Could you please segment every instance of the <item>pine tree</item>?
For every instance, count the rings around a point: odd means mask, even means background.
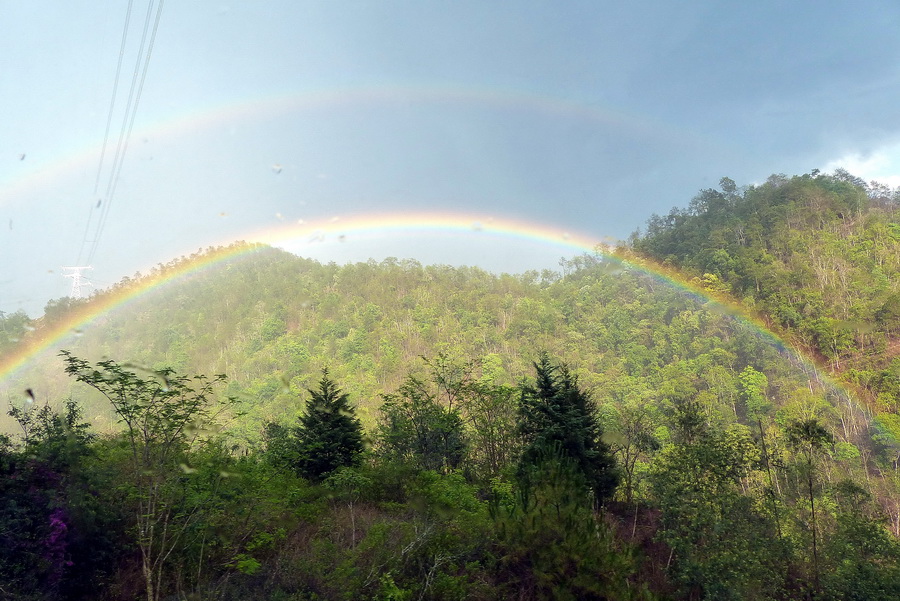
[[[589,395],[578,386],[577,377],[564,365],[553,365],[546,354],[542,354],[538,362],[534,364],[536,371],[536,384],[523,387],[519,410],[520,416],[519,434],[524,438],[525,447],[520,463],[520,474],[524,474],[553,454],[560,454],[560,459],[573,460],[580,474],[599,502],[611,496],[618,483],[619,477],[613,456],[608,446],[601,440],[602,430],[596,415],[596,407]]]
[[[296,446],[296,469],[303,476],[316,481],[340,467],[357,465],[364,448],[361,423],[355,415],[355,411],[349,402],[349,395],[342,392],[328,376],[328,370],[325,368],[317,390],[307,389],[311,396],[304,413],[300,418],[300,424],[294,431]]]

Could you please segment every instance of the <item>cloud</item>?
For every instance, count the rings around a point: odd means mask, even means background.
[[[892,187],[900,187],[900,142],[896,142],[867,153],[851,153],[831,161],[824,166],[823,171],[831,172],[838,168],[843,168],[851,174],[868,181],[874,180]]]

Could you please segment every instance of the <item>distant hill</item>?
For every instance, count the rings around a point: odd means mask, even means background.
[[[764,185],[740,189],[725,178],[721,190],[703,190],[687,208],[651,219],[646,232],[635,236],[619,257],[648,257],[683,271],[699,290],[736,297],[811,356],[821,357],[880,414],[875,419],[810,363],[793,358],[758,329],[715,304],[617,258],[584,255],[562,263],[562,271],[497,276],[479,269],[420,265],[417,261],[392,259],[347,265],[321,264],[270,247],[240,244],[180,259],[79,304],[66,299],[49,303],[45,316],[29,324],[16,315],[5,316],[2,329],[36,341],[75,312],[110,306],[110,298],[129,298],[56,345],[91,361],[109,357],[147,371],[168,365],[182,373],[224,373],[230,378],[227,393],[238,397],[247,415],[230,426],[235,437],[256,441],[266,422],[291,419],[302,409],[306,391],[326,367],[359,407],[361,420],[370,429],[376,425],[381,396],[396,390],[407,374],[426,369],[420,358],[440,354],[473,364],[497,383],[515,384],[530,372],[531,364],[542,350],[570,365],[609,416],[628,403],[642,403],[663,415],[677,399],[701,398],[710,423],[752,425],[744,377],[749,371],[766,375],[764,411],[774,425],[807,413],[823,419],[844,442],[867,451],[869,469],[894,454],[899,433],[891,415],[896,411],[900,361],[896,356],[900,329],[900,227],[894,198],[872,198],[859,183],[840,176],[807,175],[790,178],[775,175]],[[41,399],[58,403],[71,394],[90,399],[85,390],[74,390],[50,352],[4,383],[11,403],[28,387]],[[95,399],[88,401],[88,416],[101,430],[114,427],[107,404]]]
[[[513,384],[529,372],[538,353],[544,350],[570,364],[601,398],[624,398],[639,392],[657,400],[673,374],[686,369],[697,379],[716,365],[734,375],[749,365],[768,372],[773,381],[793,381],[792,387],[807,385],[804,370],[781,360],[771,341],[740,321],[657,277],[601,256],[583,256],[564,263],[564,271],[495,276],[480,269],[422,265],[415,261],[390,259],[349,265],[319,264],[270,247],[240,245],[207,251],[227,257],[196,271],[189,265],[211,263],[205,254],[171,263],[142,278],[129,279],[104,295],[129,297],[141,289],[131,300],[103,313],[56,346],[92,360],[109,357],[149,370],[168,366],[185,373],[227,373],[230,383],[228,392],[244,400],[251,417],[243,422],[248,437],[266,421],[297,412],[299,399],[325,366],[361,406],[364,423],[374,424],[381,394],[393,391],[410,371],[422,370],[421,356],[432,357],[439,353],[475,361],[501,382]],[[8,387],[12,390],[30,388],[43,398],[62,399],[72,391],[52,353],[24,369]],[[103,294],[85,303],[50,302],[47,313],[22,336],[36,338],[69,319],[67,311],[87,311],[110,304]],[[167,281],[169,273],[186,273],[163,285],[148,287],[144,280]],[[99,405],[94,418],[103,421],[109,417]]]
[[[271,432],[290,433],[327,367],[329,377],[347,395],[374,445],[358,470],[343,474],[350,516],[358,502],[395,532],[419,533],[420,512],[468,512],[482,516],[461,530],[481,535],[461,573],[505,574],[507,566],[493,553],[524,535],[523,558],[552,548],[540,542],[555,512],[538,509],[535,528],[513,509],[526,486],[515,471],[523,432],[515,428],[543,352],[595,402],[603,441],[616,460],[621,478],[602,521],[587,505],[584,523],[598,530],[572,529],[585,540],[614,535],[622,564],[664,598],[699,598],[699,591],[731,590],[735,598],[801,598],[814,590],[834,590],[833,599],[861,589],[892,599],[900,563],[900,418],[898,408],[900,309],[900,232],[897,197],[841,174],[773,177],[765,184],[741,189],[725,178],[719,190],[703,190],[688,207],[650,220],[647,230],[610,255],[585,255],[561,261],[560,270],[498,276],[481,270],[390,259],[347,265],[321,264],[267,246],[242,244],[208,249],[135,276],[85,301],[58,299],[36,321],[19,314],[0,316],[0,370],[22,365],[0,383],[0,392],[13,407],[25,407],[27,389],[38,403],[59,407],[71,396],[81,403],[94,430],[109,435],[119,427],[107,401],[65,377],[57,352],[63,348],[91,364],[108,357],[143,377],[158,378],[161,367],[187,375],[225,373],[239,412],[225,418],[220,460],[270,481],[280,448]],[[266,489],[269,501],[283,503],[294,530],[271,534],[272,556],[263,563],[242,552],[213,570],[217,575],[295,572],[277,567],[281,551],[296,547],[295,567],[310,564],[306,552],[333,547],[330,524],[347,521],[333,488],[294,482],[282,490]],[[403,464],[379,432],[385,398],[396,408],[400,399],[434,399],[441,412],[458,417],[460,459],[435,471]],[[505,440],[504,464],[488,477],[478,469],[488,441]],[[169,466],[178,479],[213,465],[201,454]],[[29,467],[34,458],[0,436],[0,451]],[[318,556],[316,574],[333,574],[342,560]],[[422,571],[403,563],[401,581],[421,585]],[[235,497],[222,525],[255,503]],[[418,486],[427,481],[444,488],[426,503]],[[561,553],[567,562],[585,549],[580,538]],[[371,527],[369,546],[382,548],[381,527]],[[261,532],[276,528],[282,518],[261,518]],[[295,536],[312,536],[322,544],[294,545]],[[468,383],[451,403],[453,378]],[[73,430],[60,426],[58,440],[72,442]],[[346,556],[357,558],[354,525]],[[96,449],[115,445],[115,437],[99,437]],[[265,590],[269,577],[244,583]],[[352,587],[352,581],[338,577],[332,587]],[[252,477],[242,495],[258,494]],[[15,433],[15,422],[7,418],[2,429]],[[99,453],[97,466],[117,456]],[[211,472],[230,479],[232,469]]]
[[[630,247],[636,252],[672,266],[702,280],[707,288],[728,292],[788,332],[791,338],[809,352],[824,359],[844,380],[860,387],[868,401],[880,411],[897,411],[900,406],[900,193],[876,184],[869,185],[841,170],[830,176],[816,172],[795,177],[773,176],[763,184],[739,189],[731,179],[723,178],[719,190],[702,190],[685,209],[674,208],[668,215],[651,217],[645,231],[633,235]]]

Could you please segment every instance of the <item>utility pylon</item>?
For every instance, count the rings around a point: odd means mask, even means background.
[[[83,299],[82,288],[87,287],[93,287],[92,283],[83,278],[82,272],[86,270],[92,270],[93,266],[74,266],[72,267],[62,267],[63,270],[70,270],[73,272],[62,274],[68,278],[73,278],[72,287],[70,297],[74,299]]]

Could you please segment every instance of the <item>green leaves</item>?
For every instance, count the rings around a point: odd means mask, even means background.
[[[833,437],[815,418],[791,423],[786,430],[787,437],[789,444],[797,450],[810,457],[814,454],[822,451],[834,441]]]
[[[403,462],[409,462],[424,470],[447,471],[458,468],[466,457],[468,446],[463,422],[458,408],[442,405],[427,388],[424,382],[410,375],[397,393],[384,396],[381,410],[383,417],[379,431],[379,439],[386,454]]]
[[[778,566],[784,559],[784,551],[776,534],[775,524],[755,505],[752,498],[742,494],[741,482],[760,457],[746,427],[734,426],[724,431],[702,430],[691,441],[669,445],[657,457],[650,474],[654,502],[661,510],[661,528],[658,535],[672,550],[671,573],[685,596],[707,599],[768,599],[782,584]]]
[[[607,445],[602,440],[602,432],[593,400],[578,385],[577,378],[564,366],[553,364],[545,353],[534,366],[536,371],[535,384],[523,386],[520,404],[520,420],[519,431],[526,445],[520,463],[520,474],[525,474],[531,466],[539,464],[546,453],[551,451],[574,461],[588,486],[600,501],[610,497],[618,484],[619,476],[615,468],[615,461]]]
[[[349,404],[349,395],[342,392],[328,376],[328,371],[324,369],[318,388],[309,390],[310,398],[297,428],[293,430],[293,449],[295,466],[298,472],[305,477],[317,481],[338,468],[358,464],[360,456],[364,449],[361,424],[355,416],[354,408]]]
[[[148,601],[158,601],[166,584],[167,560],[175,550],[182,549],[204,515],[215,507],[223,470],[218,470],[207,487],[199,484],[198,476],[181,467],[190,465],[187,455],[193,450],[215,451],[212,440],[214,421],[224,403],[215,398],[215,387],[225,381],[225,376],[179,376],[172,369],[146,370],[120,364],[112,360],[104,360],[92,365],[66,351],[61,351],[67,374],[98,391],[108,399],[125,427],[124,435],[130,451],[122,477],[133,522],[133,537],[141,553],[141,568]],[[147,376],[138,375],[138,371],[146,372]]]
[[[765,374],[758,371],[751,366],[747,366],[739,375],[741,398],[744,403],[747,413],[748,420],[754,421],[767,414],[770,407],[770,403],[767,397],[768,380]]]
[[[223,406],[231,403],[234,399],[219,399],[214,396],[215,387],[226,382],[226,376],[220,374],[210,378],[200,375],[190,377],[178,375],[170,368],[150,370],[120,364],[112,360],[103,360],[92,366],[86,361],[72,355],[69,351],[60,351],[65,363],[65,372],[79,381],[97,390],[107,398],[124,424],[136,454],[139,448],[144,452],[152,450],[160,461],[168,461],[179,445],[189,445],[195,440],[207,436],[214,420]],[[150,374],[145,377],[138,376],[138,370]],[[150,458],[142,462],[148,464]]]

